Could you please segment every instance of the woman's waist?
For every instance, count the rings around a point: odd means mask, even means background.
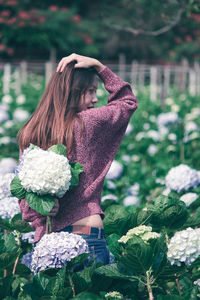
[[[98,214],[93,214],[95,215],[91,215],[80,219],[72,224],[73,225],[84,226],[100,228],[103,228],[103,224],[101,216]]]

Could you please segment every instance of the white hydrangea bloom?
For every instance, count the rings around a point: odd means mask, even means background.
[[[109,300],[114,299],[115,300],[119,299],[123,299],[123,295],[116,291],[112,291],[114,292],[109,292],[105,294],[105,299]]]
[[[154,156],[158,151],[158,147],[156,145],[152,144],[150,145],[149,146],[147,150],[148,154],[152,156]]]
[[[101,198],[101,202],[104,202],[106,200],[116,200],[114,201],[118,200],[118,197],[116,195],[110,194],[108,194],[106,195]]]
[[[125,243],[135,235],[140,237],[144,242],[148,243],[149,240],[153,239],[157,239],[161,235],[155,232],[152,232],[152,228],[151,226],[141,225],[132,229],[128,230],[128,232],[118,240],[118,242]]]
[[[171,141],[176,141],[177,139],[177,138],[176,134],[172,133],[171,132],[168,136],[168,139]]]
[[[48,268],[61,268],[65,265],[75,257],[80,254],[89,252],[88,244],[86,242],[81,236],[76,234],[65,232],[54,232],[50,234],[45,234],[37,244],[32,255],[32,260],[30,268],[35,274],[39,272]]]
[[[122,155],[122,157],[121,157],[123,161],[126,161],[124,162],[128,163],[132,160],[131,159],[130,155]]]
[[[9,111],[9,105],[4,103],[0,103],[0,111]]]
[[[175,123],[178,122],[179,118],[177,113],[175,112],[170,112],[166,113],[162,113],[158,115],[157,122],[158,126],[165,126],[171,123]]]
[[[10,136],[5,136],[1,138],[0,139],[0,144],[5,144],[6,145],[10,143],[12,140],[13,142],[12,138],[8,137]]]
[[[14,124],[13,120],[9,120],[4,123],[4,128],[8,129],[12,128]]]
[[[18,95],[16,99],[16,103],[20,105],[25,103],[26,99],[25,95],[23,94],[19,95]]]
[[[133,131],[134,130],[134,126],[132,124],[128,123],[128,125],[126,129],[125,134],[126,136],[130,135]]]
[[[111,180],[107,180],[107,188],[112,190],[116,189],[116,184]]]
[[[174,236],[170,239],[170,242],[168,246],[168,250],[167,255],[168,259],[172,265],[174,264],[181,267],[181,263],[185,263],[186,265],[190,265],[199,257],[200,253],[200,228],[194,229],[193,229],[189,227],[185,230],[180,231],[176,232]]]
[[[197,171],[184,164],[180,164],[179,166],[171,168],[168,173],[165,179],[166,185],[169,188],[178,192],[182,191],[186,191],[191,188],[193,187],[194,189],[200,182],[200,180]]]
[[[180,197],[180,200],[184,202],[188,208],[198,197],[199,196],[195,193],[187,193],[183,195]]]
[[[188,133],[192,131],[197,131],[198,129],[198,127],[196,123],[192,121],[188,122],[186,122],[185,127],[185,132]]]
[[[150,130],[146,133],[146,137],[151,138],[156,142],[160,141],[160,137],[161,139],[160,134],[158,131],[154,130]]]
[[[11,95],[8,94],[3,96],[1,101],[3,102],[1,103],[8,104],[12,103],[12,99],[13,100]]]
[[[6,197],[0,200],[0,217],[4,219],[8,218],[9,219],[13,217],[15,215],[19,213],[20,213],[20,207],[19,209],[18,199],[14,197]]]
[[[13,117],[16,121],[21,122],[23,122],[27,120],[29,117],[29,113],[23,109],[22,108],[18,108],[14,111],[13,116]]]
[[[120,178],[122,174],[123,170],[123,165],[115,160],[114,160],[111,165],[109,170],[106,176],[107,180],[108,179],[114,180]]]
[[[148,123],[144,123],[143,127],[145,130],[149,130],[150,128],[150,124]]]
[[[126,192],[127,194],[132,196],[133,195],[138,195],[140,187],[139,183],[135,183],[135,184],[131,186],[131,187],[126,190]]]
[[[23,242],[33,243],[34,241],[35,231],[31,231],[33,232],[23,233],[22,233],[20,237]]]
[[[194,285],[197,285],[200,289],[200,279],[196,279],[198,280],[194,281]]]
[[[3,110],[1,110],[0,113],[0,123],[7,121],[9,118],[9,116],[7,112]]]
[[[132,195],[125,197],[123,201],[124,206],[139,206],[140,204],[139,198],[135,195]]]
[[[15,159],[11,158],[3,158],[0,162],[0,174],[3,175],[7,173],[12,173],[14,172],[17,165],[17,161]]]
[[[59,155],[51,151],[46,151],[39,148],[35,148],[27,152],[23,160],[23,164],[20,169],[18,175],[22,185],[28,192],[33,192],[41,195],[48,194],[55,195],[61,198],[66,192],[69,189],[71,177],[70,165],[68,159],[62,155]]]

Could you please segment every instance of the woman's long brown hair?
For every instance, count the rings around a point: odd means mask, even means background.
[[[96,73],[94,69],[74,68],[75,61],[66,66],[63,72],[55,72],[47,86],[41,99],[35,111],[30,118],[20,130],[17,135],[19,147],[22,151],[29,146],[30,143],[38,146],[45,150],[49,147],[55,144],[62,143],[67,146],[67,155],[73,150],[73,130],[75,119],[78,119],[81,125],[81,133],[83,130],[83,123],[78,115],[80,105],[81,97],[93,82]]]

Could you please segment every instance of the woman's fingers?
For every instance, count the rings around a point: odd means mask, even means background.
[[[56,72],[62,72],[66,66],[66,65],[75,60],[77,60],[78,56],[78,55],[73,53],[73,54],[70,55],[66,57],[62,58],[58,65]]]
[[[73,66],[76,68],[88,68],[94,66],[95,66],[96,62],[97,61],[93,58],[80,55],[74,53],[68,56],[63,58],[58,65],[56,72],[62,72],[66,66],[66,65],[75,60],[77,63]]]

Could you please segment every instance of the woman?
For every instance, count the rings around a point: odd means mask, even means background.
[[[38,106],[28,122],[21,129],[18,134],[20,153],[32,143],[44,149],[46,149],[54,144],[63,143],[67,148],[67,156],[71,162],[78,162],[84,167],[84,171],[80,176],[79,181],[79,185],[64,195],[64,197],[56,201],[56,205],[49,214],[52,218],[52,231],[67,231],[80,234],[87,240],[91,253],[97,255],[96,262],[100,260],[105,264],[109,263],[109,253],[107,249],[103,228],[103,221],[104,214],[100,207],[101,195],[105,177],[115,156],[125,132],[131,116],[137,107],[137,101],[131,90],[130,85],[123,81],[108,68],[101,63],[96,59],[75,54],[62,58],[55,73],[50,81]],[[38,242],[45,232],[46,217],[39,214],[29,207],[25,199],[19,200],[23,218],[27,221],[32,222],[32,227],[36,230],[34,242]],[[110,94],[107,105],[102,107],[94,108],[94,104],[98,102],[96,95],[97,85],[97,75],[103,82],[106,89]]]

